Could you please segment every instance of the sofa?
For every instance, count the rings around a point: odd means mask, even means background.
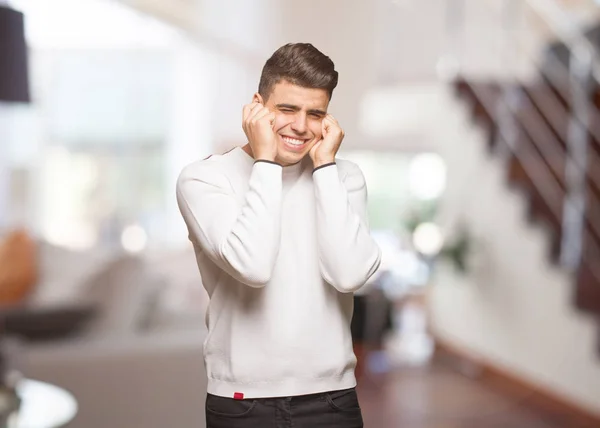
[[[204,370],[202,345],[206,334],[204,316],[208,299],[202,287],[191,247],[172,250],[151,251],[135,255],[113,250],[72,251],[40,241],[39,248],[39,283],[27,303],[33,307],[92,305],[95,310],[94,316],[72,335],[43,341],[19,340],[17,366],[27,377],[55,384],[70,391],[78,402],[78,413],[69,428],[127,428],[204,427],[204,399],[206,392],[206,375]]]

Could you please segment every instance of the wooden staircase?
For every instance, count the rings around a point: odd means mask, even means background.
[[[565,230],[563,223],[563,208],[569,193],[567,168],[568,154],[569,123],[573,108],[569,100],[571,89],[568,84],[553,85],[541,76],[539,80],[526,84],[512,82],[474,81],[463,78],[455,79],[454,86],[457,96],[466,103],[470,110],[472,119],[486,130],[490,155],[503,156],[506,161],[508,185],[522,192],[527,199],[529,220],[544,225],[550,236],[552,245],[549,256],[554,263],[559,263],[562,251],[561,244]],[[581,256],[573,278],[573,303],[579,309],[597,317],[599,328],[598,352],[600,353],[600,254],[600,114],[595,109],[587,133],[588,160],[585,183],[585,218]],[[596,90],[591,92],[589,102],[600,109],[600,85],[596,85]],[[508,110],[505,95],[507,89],[512,91],[515,101]],[[507,111],[513,126],[508,130],[500,112]]]

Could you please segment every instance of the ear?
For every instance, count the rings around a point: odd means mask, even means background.
[[[252,102],[257,102],[263,105],[264,107],[264,101],[260,93],[256,92],[253,96]]]

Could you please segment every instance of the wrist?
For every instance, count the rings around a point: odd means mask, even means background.
[[[266,152],[255,151],[254,153],[253,151],[253,156],[255,160],[261,160],[271,162],[275,162],[275,158],[276,158],[275,154]]]
[[[323,166],[329,164],[335,163],[335,157],[329,157],[325,158],[313,159],[313,166],[314,168],[318,168]]]

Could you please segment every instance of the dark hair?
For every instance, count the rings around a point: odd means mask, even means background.
[[[283,80],[299,86],[326,90],[331,100],[333,91],[338,82],[338,73],[334,68],[334,64],[332,60],[321,52],[310,43],[289,43],[277,49],[264,65],[260,79],[258,91],[265,100],[269,97],[275,85]]]

